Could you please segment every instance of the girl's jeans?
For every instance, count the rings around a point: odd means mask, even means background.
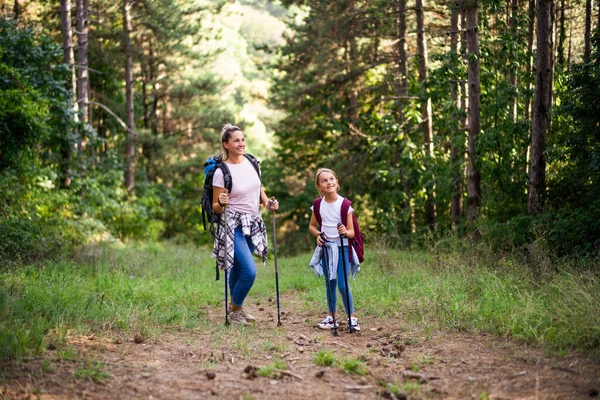
[[[232,301],[235,306],[242,306],[243,303],[255,281],[256,273],[256,264],[252,255],[254,248],[250,237],[244,237],[241,227],[236,227],[234,233],[234,260],[229,277],[229,282]]]
[[[337,271],[337,279],[329,280],[329,273],[323,259],[321,262],[325,276],[328,303],[328,309],[330,313],[336,312],[337,294],[335,290],[336,286],[338,287],[346,312],[350,309],[350,314],[354,313],[353,295],[350,288],[348,294],[350,305],[347,304],[346,291],[344,276],[342,256],[345,257],[346,273],[349,280],[351,276],[350,267],[350,263],[348,259],[348,246],[344,245],[345,254],[342,254],[341,247],[338,247],[339,253]],[[330,287],[327,287],[328,283]]]

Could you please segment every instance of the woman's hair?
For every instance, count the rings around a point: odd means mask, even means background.
[[[331,173],[336,179],[337,180],[338,179],[336,174],[333,170],[326,168],[319,168],[316,173],[315,179],[315,183],[317,187],[317,191],[318,190],[319,182],[319,178],[321,173],[326,172]],[[337,191],[341,190],[340,189],[339,182],[337,186]],[[318,192],[321,194],[322,194],[320,191]]]
[[[232,125],[231,123],[227,123],[223,125],[221,132],[221,144],[223,156],[223,160],[227,160],[229,157],[229,153],[228,148],[227,150],[223,144],[223,143],[227,143],[231,137],[231,133],[238,131],[242,131],[238,126]]]

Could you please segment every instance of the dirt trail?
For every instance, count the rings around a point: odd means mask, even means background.
[[[322,315],[293,311],[302,309],[297,299],[290,295],[281,300],[288,312],[282,314],[282,327],[277,329],[272,305],[250,304],[247,308],[259,319],[254,327],[223,327],[223,316],[216,308],[209,312],[210,329],[204,332],[189,330],[167,332],[156,338],[137,343],[133,338],[121,338],[108,332],[101,336],[71,337],[68,343],[77,349],[78,355],[74,361],[60,361],[54,350],[45,354],[55,370],[50,372],[42,359],[31,359],[18,364],[14,362],[0,364],[0,399],[59,399],[70,398],[105,399],[198,399],[211,398],[234,399],[377,399],[595,399],[600,391],[600,363],[578,353],[557,357],[545,355],[542,350],[495,337],[457,333],[427,332],[403,329],[401,320],[368,318],[361,319],[362,333],[349,335],[344,329],[337,338],[313,327]],[[323,367],[315,364],[315,355],[321,350],[330,350],[338,361],[350,359],[363,361],[368,372],[364,376],[348,374],[339,366]],[[97,360],[102,362],[102,370],[111,376],[98,382],[90,378],[75,377],[75,370],[92,370]],[[273,364],[274,360],[281,360],[286,364],[276,377],[259,376],[255,371]],[[384,384],[395,384],[398,390],[387,390]]]

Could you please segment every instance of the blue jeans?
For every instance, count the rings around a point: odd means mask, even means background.
[[[252,255],[254,248],[251,237],[244,237],[241,227],[236,227],[234,233],[234,261],[229,276],[229,284],[232,301],[235,306],[241,306],[248,294],[256,278],[256,264]]]
[[[329,272],[323,259],[321,262],[325,276],[328,304],[328,310],[331,314],[336,311],[337,301],[336,285],[339,290],[346,312],[350,309],[350,314],[354,313],[353,296],[350,288],[348,288],[348,299],[350,304],[347,304],[346,291],[346,286],[344,276],[343,262],[342,257],[345,257],[346,273],[349,281],[351,276],[350,263],[348,257],[348,246],[344,245],[345,254],[342,254],[341,247],[338,247],[339,255],[337,269],[337,279],[329,280]]]

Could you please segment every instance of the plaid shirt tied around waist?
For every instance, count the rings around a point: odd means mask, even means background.
[[[234,257],[234,232],[237,227],[241,227],[244,237],[250,236],[253,244],[255,248],[253,253],[262,257],[263,264],[266,262],[268,250],[267,245],[267,232],[264,222],[260,213],[253,215],[230,211],[227,207],[224,212],[228,213],[227,218],[227,227],[225,224],[225,219],[223,215],[219,220],[213,250],[212,257],[217,259],[217,265],[220,270],[232,269]],[[227,263],[224,262],[225,244],[227,239]]]

